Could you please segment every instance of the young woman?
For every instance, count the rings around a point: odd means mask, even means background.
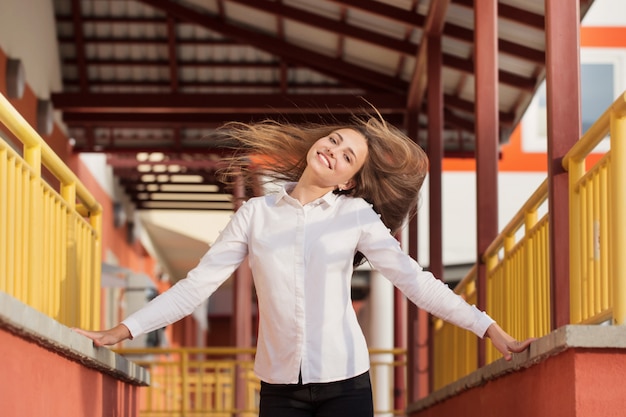
[[[258,299],[260,322],[254,371],[261,380],[260,417],[337,416],[373,416],[368,349],[350,300],[350,284],[354,266],[365,259],[395,285],[417,306],[482,337],[487,336],[508,361],[514,352],[525,350],[532,340],[518,342],[499,327],[488,315],[469,305],[402,251],[394,235],[415,206],[429,164],[423,150],[398,130],[376,117],[355,120],[351,125],[298,127],[270,121],[252,125],[236,123],[227,125],[224,132],[241,143],[247,153],[233,160],[233,164],[245,169],[249,153],[271,163],[273,178],[287,182],[277,193],[251,199],[238,210],[220,236],[187,277],[115,327],[106,331],[76,331],[94,340],[96,345],[110,345],[162,327],[188,315],[226,280],[248,255]]]

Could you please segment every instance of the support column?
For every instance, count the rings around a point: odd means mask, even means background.
[[[482,259],[483,255],[490,244],[498,234],[498,204],[497,183],[499,132],[498,105],[498,71],[497,0],[474,0],[475,88],[475,113],[477,210],[477,253],[478,277],[477,288],[478,308],[486,310],[486,266]],[[480,339],[478,346],[478,367],[482,366],[486,363],[485,344],[484,339]]]
[[[551,294],[552,309],[551,320],[552,331],[570,323],[569,264],[569,237],[568,176],[562,165],[563,157],[581,136],[580,60],[579,56],[580,44],[580,5],[578,1],[545,0],[546,47],[547,126],[548,138],[548,173],[549,239]]]
[[[429,169],[429,251],[430,255],[429,270],[439,279],[444,279],[442,234],[442,163],[444,155],[443,142],[443,132],[444,128],[443,117],[444,102],[443,97],[441,35],[427,35],[428,47],[428,58],[427,62],[428,76],[428,145]]]
[[[430,369],[428,346],[428,328],[429,316],[426,311],[418,309],[412,302],[408,302],[407,317],[407,403],[411,403],[427,396],[430,392],[429,381],[429,373]],[[413,259],[418,260],[418,214],[409,221],[408,238],[408,253]],[[406,124],[408,136],[417,142],[419,135],[419,113],[416,109],[408,113]]]
[[[369,316],[368,322],[370,327],[369,333],[370,337],[369,344],[370,348],[377,349],[392,350],[394,341],[393,326],[393,316],[394,312],[393,303],[394,298],[393,294],[394,288],[392,283],[377,271],[370,271]],[[393,388],[391,384],[393,380],[392,375],[393,370],[391,366],[394,360],[392,353],[381,353],[371,355],[371,362],[386,364],[381,366],[373,366],[371,370],[372,385],[376,387],[374,394],[374,404],[376,410],[391,410],[393,406],[389,393]],[[388,412],[376,413],[377,417],[392,417],[394,413]]]
[[[233,313],[231,325],[232,332],[234,339],[234,346],[238,348],[248,348],[252,346],[252,274],[246,258],[236,271],[233,282]],[[237,354],[237,360],[239,363],[236,368],[235,383],[235,407],[238,411],[236,415],[241,416],[245,415],[241,410],[245,410],[247,392],[245,372],[249,370],[240,365],[241,361],[250,361],[252,357],[248,354]],[[235,205],[235,211],[239,209],[245,200],[245,188],[241,175],[237,175],[235,187],[233,194]]]

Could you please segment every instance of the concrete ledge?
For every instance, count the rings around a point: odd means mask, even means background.
[[[530,367],[569,349],[626,349],[626,326],[590,325],[567,325],[534,342],[527,351],[513,355],[513,359],[508,362],[502,358],[432,393],[427,397],[411,404],[407,408],[407,415],[423,410],[469,389],[483,385],[487,382],[498,378],[506,374]]]
[[[79,362],[85,366],[99,370],[116,378],[134,385],[147,386],[150,382],[150,376],[146,369],[139,366],[107,348],[95,347],[92,341],[49,317],[3,292],[0,292],[0,327],[23,338],[34,342],[69,359]]]

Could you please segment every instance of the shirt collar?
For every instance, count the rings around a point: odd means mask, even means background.
[[[283,185],[279,190],[276,199],[277,204],[284,199],[288,201],[293,201],[294,199],[288,193],[292,191],[296,184],[295,182],[290,182]],[[324,203],[329,206],[331,206],[336,202],[339,197],[340,196],[336,194],[331,190],[321,197],[310,204],[316,203],[314,202]]]

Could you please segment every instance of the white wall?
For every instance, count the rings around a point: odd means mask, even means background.
[[[593,4],[583,19],[583,25],[588,26],[626,26],[626,0],[595,0]]]
[[[26,81],[38,98],[48,99],[51,91],[60,91],[62,83],[58,45],[56,33],[52,0],[0,0],[0,46],[9,57],[21,60],[25,69]]]
[[[442,199],[443,211],[442,215],[443,229],[443,261],[445,265],[475,263],[476,259],[476,177],[474,172],[444,172],[442,179],[443,194]],[[546,173],[504,172],[499,174],[498,183],[498,203],[499,207],[498,230],[500,230],[507,224],[539,186],[546,177]],[[419,260],[422,265],[429,265],[429,232],[428,181],[426,181],[422,190],[418,217],[419,221]]]

